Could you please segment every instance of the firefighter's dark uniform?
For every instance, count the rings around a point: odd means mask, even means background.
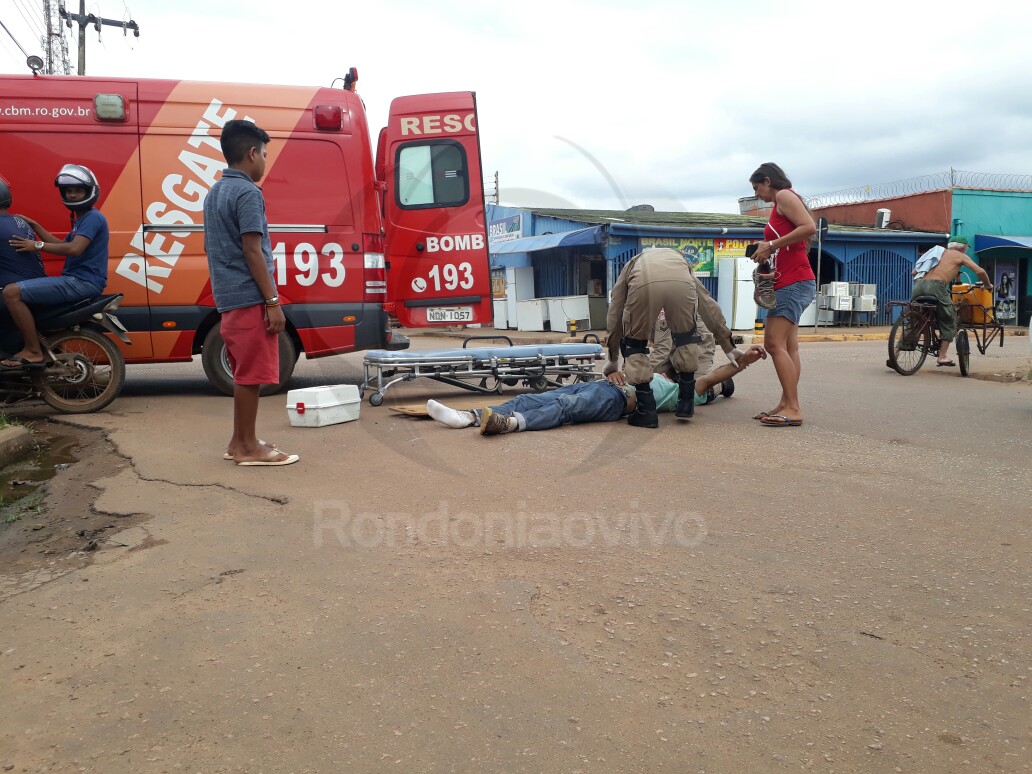
[[[725,353],[733,349],[730,332],[716,303],[697,279],[681,252],[668,248],[648,248],[626,264],[613,288],[607,322],[607,344],[610,362],[617,362],[621,353],[625,356],[625,372],[628,382],[634,385],[637,392],[637,407],[628,420],[632,425],[658,428],[658,417],[649,383],[653,375],[653,368],[649,361],[647,345],[661,310],[665,311],[665,317],[674,345],[669,359],[678,376],[679,396],[676,413],[679,418],[690,418],[694,411],[694,375],[699,363],[701,338],[696,325],[697,310],[701,312],[704,320]]]

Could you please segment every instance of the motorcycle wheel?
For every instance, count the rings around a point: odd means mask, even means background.
[[[41,397],[46,404],[59,411],[72,414],[96,412],[110,404],[120,392],[125,380],[125,365],[123,356],[117,346],[106,336],[89,328],[77,331],[63,331],[47,338],[56,362],[34,378]]]

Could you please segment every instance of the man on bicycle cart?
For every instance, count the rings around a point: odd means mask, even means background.
[[[936,365],[940,367],[951,367],[957,364],[947,357],[949,346],[955,337],[958,329],[958,317],[951,295],[951,284],[961,267],[966,267],[976,274],[987,290],[992,291],[993,287],[986,271],[967,256],[966,252],[969,247],[969,241],[964,236],[951,236],[947,248],[936,265],[921,278],[914,283],[911,301],[928,296],[935,297],[937,304],[936,313],[942,342],[938,353]]]

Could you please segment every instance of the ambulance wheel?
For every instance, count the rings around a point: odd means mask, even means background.
[[[547,379],[542,376],[538,377],[535,377],[529,380],[529,387],[535,392],[540,393],[546,391],[549,386]]]
[[[221,335],[220,323],[217,323],[206,335],[202,348],[202,363],[206,377],[214,388],[225,395],[233,396],[233,380],[225,345]],[[261,385],[260,394],[264,396],[282,391],[290,380],[299,355],[295,346],[288,333],[284,331],[279,334],[279,380],[277,384]]]
[[[380,392],[373,392],[369,397],[369,402],[372,406],[377,407],[383,404],[384,399],[384,395]]]

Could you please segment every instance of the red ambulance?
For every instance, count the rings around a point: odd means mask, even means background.
[[[371,348],[391,348],[392,328],[491,322],[493,316],[475,94],[464,92],[409,96],[394,100],[374,152],[363,103],[353,87],[358,75],[352,68],[341,89],[176,81],[48,76],[0,76],[0,173],[11,183],[17,212],[24,212],[57,234],[67,233],[68,215],[52,183],[63,163],[80,163],[94,170],[102,190],[99,208],[111,225],[108,292],[125,295],[118,315],[130,332],[132,345],[121,345],[128,364],[185,361],[200,353],[208,379],[221,391],[231,394],[232,386],[203,247],[203,201],[225,165],[218,141],[221,127],[232,118],[249,118],[271,134],[264,190],[278,286],[289,328],[280,338],[282,389],[302,352],[312,358]],[[59,274],[64,259],[45,255],[48,273]]]

